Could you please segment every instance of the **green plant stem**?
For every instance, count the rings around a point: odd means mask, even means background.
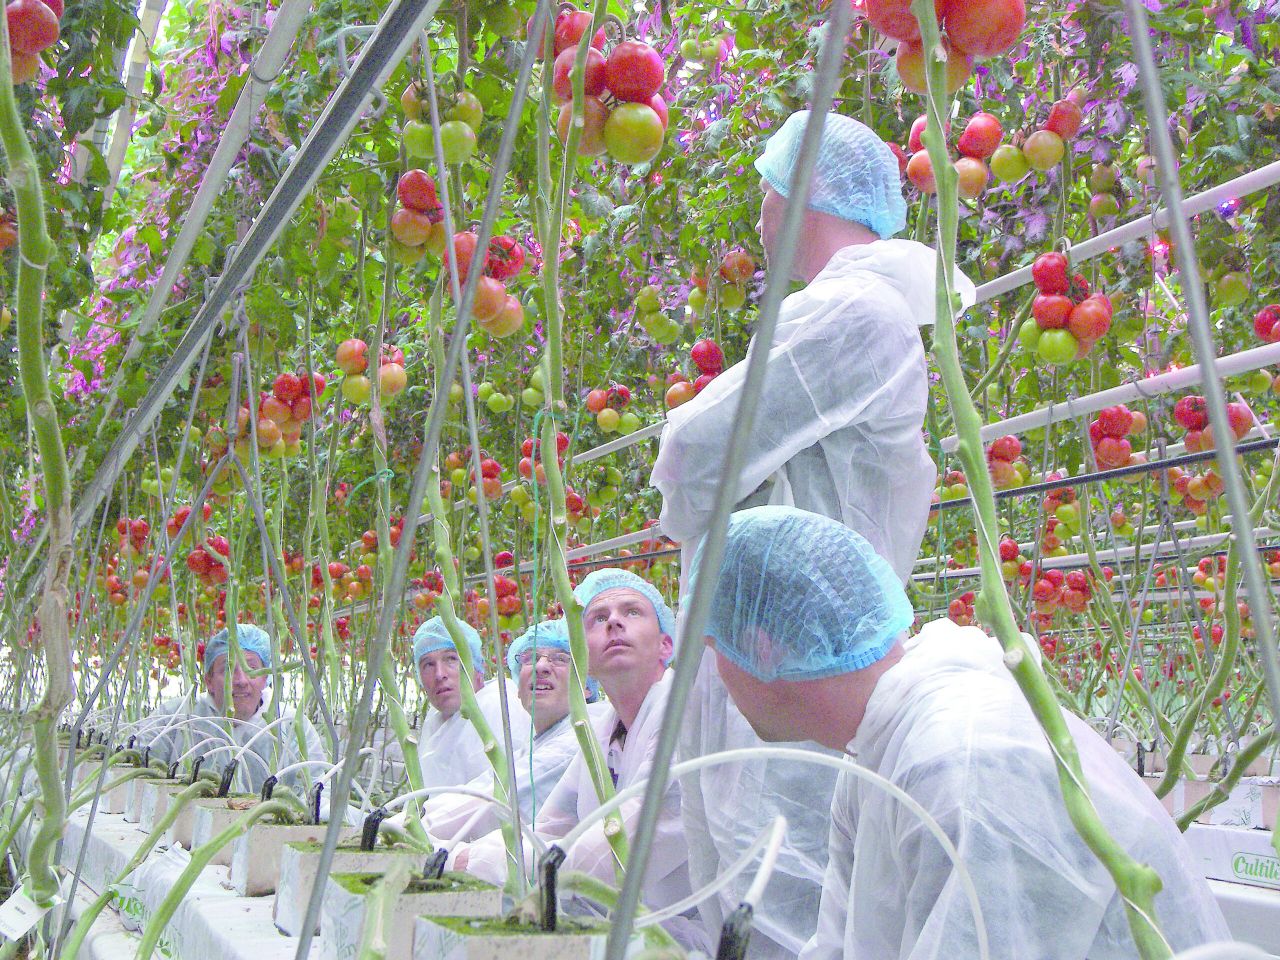
[[[93,923],[115,896],[114,887],[121,882],[144,861],[154,847],[165,834],[188,803],[199,797],[211,795],[216,787],[209,781],[201,779],[171,798],[163,814],[157,821],[150,832],[115,879],[105,885],[105,889],[80,915],[67,938],[61,954],[62,960],[75,960],[82,943]]]
[[[71,522],[68,466],[57,412],[50,390],[43,343],[42,303],[46,268],[54,249],[47,231],[39,169],[17,107],[12,80],[10,45],[7,21],[0,25],[0,140],[7,162],[7,179],[14,193],[18,224],[17,326],[19,379],[30,423],[39,451],[49,554],[39,612],[41,646],[45,662],[45,692],[29,715],[40,793],[41,823],[27,856],[27,894],[40,906],[50,905],[59,888],[52,864],[66,815],[63,787],[57,761],[56,725],[64,709],[73,699],[72,654],[68,624],[69,580],[72,563]]]
[[[1264,733],[1256,737],[1249,745],[1238,752],[1230,770],[1215,784],[1210,793],[1184,812],[1177,820],[1178,828],[1185,832],[1203,813],[1228,799],[1230,792],[1250,765],[1255,760],[1271,745],[1276,741],[1276,730],[1274,726]]]
[[[1135,861],[1105,828],[1088,794],[1079,755],[1062,711],[1042,670],[1027,650],[1015,622],[1012,606],[1002,579],[998,549],[999,529],[993,490],[980,434],[982,423],[967,386],[960,360],[954,320],[958,300],[952,289],[958,222],[957,178],[945,145],[944,122],[946,115],[945,62],[932,55],[942,47],[933,3],[928,0],[912,0],[912,9],[922,30],[922,46],[926,52],[929,95],[926,99],[928,126],[924,138],[937,180],[938,236],[937,312],[933,351],[951,407],[960,457],[966,470],[975,511],[981,578],[976,607],[982,621],[994,630],[1005,651],[1007,664],[1050,743],[1068,816],[1088,847],[1097,856],[1117,885],[1138,951],[1143,960],[1161,960],[1173,954],[1155,921],[1154,898],[1162,886],[1155,871]]]
[[[221,849],[248,830],[258,821],[269,815],[278,816],[288,816],[291,810],[288,804],[281,801],[272,800],[259,804],[200,847],[192,851],[190,863],[175,880],[170,890],[145,927],[135,960],[150,960],[164,929],[194,882],[201,872]]]

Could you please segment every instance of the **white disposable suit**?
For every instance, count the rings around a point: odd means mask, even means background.
[[[609,745],[619,718],[612,706],[598,715],[593,725],[616,775],[618,791],[649,777],[673,676],[668,670],[648,693],[621,747]],[[688,853],[680,816],[680,786],[675,782],[668,786],[651,849],[642,895],[645,906],[657,910],[687,897],[691,892],[687,867]],[[540,812],[537,833],[549,845],[567,834],[600,805],[584,756],[577,754]],[[571,848],[561,869],[587,873],[612,885],[617,882],[612,851],[600,820]],[[506,852],[500,835],[492,833],[468,845],[461,845],[452,852],[468,849],[467,871],[482,879],[499,884],[506,879]],[[662,925],[684,946],[706,949],[709,941],[696,917],[680,914]],[[637,797],[621,804],[621,817],[628,836],[634,832],[643,797]],[[526,843],[526,857],[532,856]]]
[[[424,721],[419,735],[418,752],[424,787],[454,786],[468,783],[491,769],[480,738],[470,720],[463,717],[461,710],[446,718],[433,709]],[[505,682],[513,749],[528,749],[532,722],[519,700],[515,683],[505,678],[488,680],[475,695],[479,709],[499,745],[503,738],[498,685]]]
[[[993,960],[1128,960],[1136,954],[1123,907],[1109,874],[1085,845],[1068,818],[1048,743],[1003,661],[999,644],[978,629],[940,620],[929,624],[906,644],[906,655],[879,679],[849,751],[856,761],[905,790],[933,816],[955,844],[976,885]],[[886,958],[976,958],[974,918],[949,857],[916,817],[883,791],[842,772],[833,805],[830,850],[818,932],[802,954],[803,960],[880,960]],[[1079,718],[1066,714],[1094,805],[1114,839],[1136,860],[1154,867],[1164,884],[1154,903],[1158,920],[1175,954],[1197,944],[1230,939],[1223,917],[1173,820],[1120,756]]]
[[[538,829],[542,821],[542,813],[552,792],[579,751],[579,745],[569,715],[534,737],[531,754],[527,741],[513,743],[517,755],[513,763],[522,824]],[[423,816],[431,835],[448,845],[478,838],[499,828],[501,821],[495,805],[472,797],[444,794],[431,798],[424,807]],[[468,783],[468,788],[493,795],[493,775],[490,769]],[[588,704],[588,713],[594,722],[609,709],[604,703]]]
[[[912,568],[925,528],[936,472],[921,435],[929,384],[919,326],[934,322],[936,252],[914,241],[888,240],[840,249],[806,288],[787,297],[782,304],[744,470],[734,494],[740,508],[768,503],[790,504],[837,520],[861,533],[905,581]],[[748,956],[754,960],[793,959],[815,928],[829,825],[828,805],[837,776],[831,769],[787,760],[714,766],[683,778],[690,879],[696,888],[717,877],[780,812],[790,825],[776,870],[759,910]],[[723,460],[746,373],[746,361],[731,366],[692,400],[670,412],[650,482],[663,493],[662,533],[681,542],[681,570],[686,575],[709,524]],[[728,696],[707,654],[691,693],[678,748],[678,760],[761,743]],[[739,902],[754,872],[749,870],[700,909],[710,933]],[[974,286],[957,271],[955,284],[965,306],[974,302]]]

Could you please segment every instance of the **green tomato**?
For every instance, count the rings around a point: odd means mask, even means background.
[[[521,505],[519,509],[522,518],[527,522],[531,522],[537,517],[538,513],[537,507],[531,500]]]
[[[688,38],[681,42],[680,49],[681,56],[686,60],[695,61],[700,59],[702,46],[696,39]]]
[[[464,389],[460,383],[455,382],[449,387],[448,399],[450,403],[456,403],[461,402],[464,398]],[[487,384],[482,384],[481,387],[487,386]],[[492,392],[492,387],[489,386],[490,392]]]
[[[1011,144],[1004,144],[997,148],[990,159],[990,167],[993,174],[1000,182],[1010,183],[1018,181],[1025,177],[1031,168],[1026,156],[1020,148]]]
[[[541,406],[544,401],[544,395],[541,391],[528,386],[521,393],[520,399],[523,406],[530,409],[535,409]]]
[[[470,126],[473,132],[478,132],[484,116],[483,108],[478,97],[469,91],[464,90],[457,95],[454,107],[447,113],[447,119],[461,121]]]
[[[673,320],[664,316],[661,322],[655,325],[650,334],[657,343],[665,345],[675,342],[681,334],[681,326]]]
[[[664,141],[665,130],[657,113],[646,104],[634,103],[625,103],[613,110],[604,126],[603,137],[607,152],[613,159],[625,165],[633,165],[650,161],[660,152]]]
[[[1036,351],[1043,330],[1033,318],[1028,318],[1020,327],[1017,334],[1020,345],[1028,352]]]
[[[529,378],[528,386],[541,392],[545,392],[545,380],[542,367],[539,366],[534,368]]]
[[[701,59],[708,63],[713,64],[718,61],[722,47],[719,40],[713,40],[702,44],[701,51]]]
[[[1247,276],[1238,270],[1224,274],[1214,286],[1214,305],[1218,307],[1232,307],[1237,306],[1244,302],[1249,293],[1249,286]]]
[[[628,411],[622,414],[617,425],[617,431],[622,434],[630,434],[641,427],[641,422],[638,416],[632,412]]]
[[[695,316],[701,316],[706,306],[707,300],[707,296],[705,292],[697,287],[693,287],[689,292],[687,299],[687,305]]]
[[[527,503],[531,502],[531,496],[527,488],[523,485],[517,485],[510,490],[509,497],[510,501],[518,507],[522,506]]]
[[[1269,371],[1265,370],[1259,370],[1254,372],[1249,376],[1247,389],[1253,393],[1264,394],[1270,391],[1273,378]]]
[[[745,305],[747,298],[745,289],[735,284],[727,284],[720,287],[719,294],[721,306],[728,311],[737,311]]]
[[[489,396],[485,402],[487,407],[492,413],[499,414],[503,413],[511,408],[512,403],[506,395],[495,392]]]
[[[450,470],[450,480],[454,486],[459,487],[463,485],[467,479],[467,472],[465,468],[460,467]]]
[[[469,545],[463,552],[464,558],[470,561],[478,561],[482,555],[480,548],[474,545]]]
[[[495,388],[490,382],[483,382],[477,386],[477,398],[482,402],[486,402],[495,392]],[[458,387],[459,391],[462,389],[460,385],[456,384],[454,386]]]
[[[410,120],[405,123],[402,132],[402,138],[406,154],[412,158],[430,158],[434,153],[434,142],[430,124],[422,121]]]
[[[475,130],[462,120],[449,120],[441,125],[440,134],[444,159],[447,164],[458,164],[467,160],[475,153],[477,142]]]
[[[658,312],[661,308],[660,290],[655,286],[651,284],[641,288],[635,299],[637,311],[641,313],[651,313]]]
[[[1056,365],[1066,364],[1075,358],[1078,348],[1078,341],[1068,330],[1062,329],[1042,331],[1037,344],[1037,352],[1040,357],[1047,362]]]

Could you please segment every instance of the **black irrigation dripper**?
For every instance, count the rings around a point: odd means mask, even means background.
[[[360,847],[361,851],[372,851],[376,843],[381,822],[388,816],[388,811],[381,806],[374,809],[364,820],[362,830]]]
[[[83,729],[77,729],[74,747],[76,750],[81,749],[82,744]]]
[[[449,853],[447,849],[439,847],[428,857],[423,869],[423,875],[425,880],[438,880],[443,876]]]
[[[235,757],[227,762],[222,771],[221,778],[215,796],[219,798],[222,798],[227,796],[238,765],[238,761]]]
[[[198,778],[200,769],[204,759],[204,756],[198,756],[193,760],[189,784],[194,784]]]
[[[272,797],[273,791],[279,779],[273,775],[269,775],[264,781],[260,793],[260,799],[264,802],[269,801]]]
[[[125,749],[130,750],[134,749],[135,744],[137,739],[136,735],[130,735],[126,743]]]
[[[177,777],[179,765],[178,761],[174,761],[169,767],[167,773],[167,779],[175,780]]]
[[[312,817],[312,823],[317,825],[321,823],[321,800],[324,787],[323,782],[317,782],[311,789],[309,797],[309,807]]]
[[[150,762],[151,745],[149,744],[143,748],[141,759],[143,768],[149,768]]]
[[[723,923],[715,960],[744,960],[749,943],[754,909],[750,903],[743,902],[728,915]]]
[[[540,926],[543,931],[554,932],[557,927],[557,905],[556,882],[559,867],[567,857],[564,850],[554,844],[549,847],[539,864],[541,909]]]

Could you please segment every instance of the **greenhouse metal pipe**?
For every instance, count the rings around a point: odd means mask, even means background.
[[[128,71],[125,81],[125,101],[116,114],[114,129],[106,160],[108,175],[104,196],[109,198],[113,195],[123,164],[128,145],[133,135],[133,123],[137,110],[137,104],[142,98],[151,48],[157,35],[162,17],[167,5],[167,0],[144,0],[138,28],[134,36],[129,54]]]
[[[163,406],[220,320],[221,314],[278,237],[333,155],[345,144],[358,119],[369,91],[380,84],[401,59],[443,0],[395,0],[387,8],[351,72],[338,87],[253,222],[172,354],[156,375],[149,390],[112,445],[82,493],[73,520],[74,529],[81,529],[131,456],[146,429],[159,414]]]
[[[1205,397],[1214,434],[1230,453],[1232,445],[1224,390],[1218,376],[1213,332],[1194,242],[1184,208],[1176,158],[1169,129],[1169,119],[1152,48],[1146,9],[1142,0],[1125,0],[1140,83],[1146,105],[1150,140],[1155,150],[1159,186],[1168,208],[1175,259],[1181,271],[1183,292],[1187,300],[1188,327],[1197,358],[1205,371]],[[1221,474],[1232,515],[1239,523],[1232,528],[1242,555],[1245,583],[1251,596],[1260,597],[1267,595],[1267,584],[1255,546],[1249,504],[1239,465],[1232,455],[1222,457]],[[1260,657],[1273,716],[1280,717],[1280,653],[1277,649],[1270,603],[1256,603],[1253,617],[1257,650]]]
[[[382,595],[384,600],[376,624],[369,658],[370,666],[349,730],[348,753],[334,789],[336,797],[345,802],[355,771],[355,749],[365,735],[380,663],[390,639],[396,607],[389,599],[402,596],[420,510],[426,491],[426,486],[436,473],[436,458],[447,407],[438,393],[430,405],[422,448],[414,471],[409,497],[410,517],[402,526],[401,542],[394,552],[391,573]],[[497,153],[493,159],[488,193],[476,233],[478,249],[486,249],[497,214],[536,54],[535,44],[527,44],[518,70],[510,106]],[[445,394],[455,376],[469,332],[472,305],[481,273],[471,270],[457,306],[457,316],[439,376]],[[307,960],[324,893],[322,882],[316,883],[309,900],[295,956],[296,960]],[[331,822],[325,836],[315,872],[319,882],[328,876],[340,832],[338,823]],[[551,0],[539,0],[530,21],[530,33],[540,37],[549,17]],[[425,27],[419,22],[401,39],[402,46],[392,68]],[[365,46],[351,76],[357,76],[370,51],[381,39],[376,35]],[[432,13],[442,0],[429,0]]]
[[[1074,477],[1067,477],[995,491],[995,499],[1010,499],[1059,489],[1153,472],[1210,460],[1217,460],[1224,452],[1216,449],[1185,454],[1157,461],[1153,461],[1096,471]],[[1237,455],[1280,447],[1280,437],[1235,444],[1231,452]],[[972,503],[971,497],[966,496],[943,501],[931,505],[931,512],[950,509]],[[1234,457],[1224,457],[1230,460],[1235,463]]]
[[[783,299],[787,295],[826,116],[831,103],[851,19],[851,4],[835,3],[826,24],[812,90],[812,103],[790,182],[785,211],[776,246],[778,255],[770,270],[747,363],[742,391],[725,453],[708,531],[701,547],[704,569],[718,571],[723,557],[729,518],[735,504],[734,491],[745,464],[748,444],[764,384],[766,368]],[[695,583],[686,617],[680,627],[672,682],[655,750],[652,768],[630,847],[623,884],[612,914],[604,960],[624,960],[638,906],[643,880],[667,786],[676,741],[683,723],[686,702],[701,661],[703,628],[709,615],[715,576],[701,576]]]
[[[311,0],[283,0],[271,28],[250,67],[249,74],[184,218],[180,231],[169,252],[161,275],[151,291],[148,301],[107,393],[107,405],[100,423],[106,425],[117,400],[119,380],[142,348],[142,339],[157,322],[205,226],[238,154],[248,138],[256,114],[264,102],[270,86],[281,71],[297,34],[310,12]],[[122,140],[118,127],[112,149],[114,154],[116,141]],[[127,143],[130,131],[126,131],[123,140]]]
[[[982,426],[980,437],[984,442],[1009,434],[1041,428],[1055,422],[1082,417],[1112,405],[1152,398],[1205,382],[1207,378],[1217,385],[1217,393],[1220,399],[1223,392],[1217,378],[1253,371],[1274,363],[1280,363],[1280,342],[1252,348],[1216,360],[1212,354],[1199,354],[1200,362],[1191,366],[1124,384],[1082,397],[1049,404],[1033,411]],[[957,438],[953,434],[942,440],[940,446],[944,452],[951,453],[957,449]],[[1215,425],[1215,437],[1220,432]],[[1188,326],[1194,330],[1194,322]]]
[[[1209,211],[1225,200],[1236,199],[1280,183],[1280,161],[1276,161],[1183,200],[1181,208],[1183,216],[1192,216]],[[1104,253],[1122,244],[1168,226],[1171,221],[1171,211],[1167,209],[1144,216],[1072,246],[1067,254],[1075,264]],[[1027,266],[977,287],[976,302],[980,303],[1032,282],[1031,267]]]

